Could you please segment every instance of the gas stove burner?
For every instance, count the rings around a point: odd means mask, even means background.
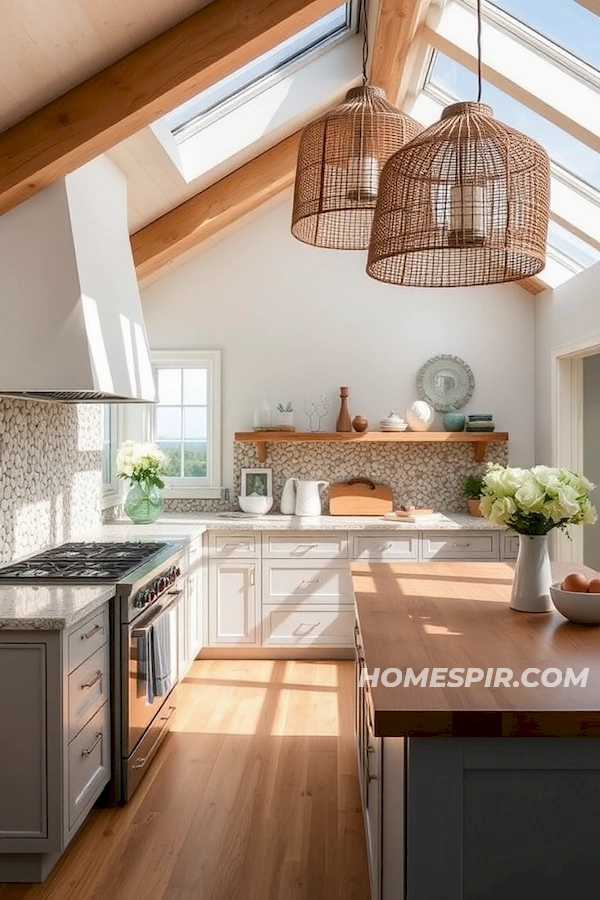
[[[78,580],[93,582],[110,582],[117,581],[145,563],[168,545],[163,542],[117,542],[97,543],[68,543],[41,553],[22,561],[0,568],[0,582],[44,582],[66,579],[73,581]]]

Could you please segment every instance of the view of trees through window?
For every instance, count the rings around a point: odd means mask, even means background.
[[[158,367],[157,372],[158,394],[155,428],[156,443],[168,458],[168,465],[164,474],[168,477],[200,478],[208,476],[207,448],[207,370],[202,367],[179,368],[169,367]]]

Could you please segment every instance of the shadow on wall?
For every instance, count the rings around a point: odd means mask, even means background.
[[[101,523],[101,409],[95,405],[75,405],[2,399],[0,403],[0,562],[6,562],[77,537]]]

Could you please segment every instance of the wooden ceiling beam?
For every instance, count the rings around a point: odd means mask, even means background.
[[[138,280],[153,274],[177,257],[190,250],[266,202],[291,185],[294,181],[300,135],[300,130],[253,159],[235,171],[130,236]]]
[[[372,46],[371,57],[370,84],[384,89],[388,100],[393,104],[397,103],[403,84],[404,75],[411,48],[419,25],[423,22],[430,4],[430,0],[380,0],[374,30],[368,41]]]
[[[289,37],[339,5],[339,0],[215,0],[194,14],[53,101],[0,135],[0,213],[7,211],[33,194],[138,131],[178,105]]]
[[[593,13],[600,16],[600,0],[577,0],[578,3],[586,8]]]

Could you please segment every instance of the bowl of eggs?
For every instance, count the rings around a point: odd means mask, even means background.
[[[600,576],[589,579],[583,574],[574,572],[567,575],[562,582],[551,585],[550,592],[554,605],[560,613],[572,622],[579,624],[592,625],[600,625]]]

